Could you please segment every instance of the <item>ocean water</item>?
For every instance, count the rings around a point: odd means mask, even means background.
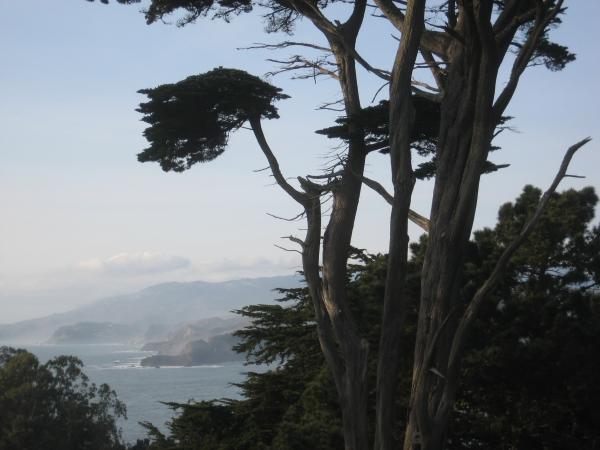
[[[244,372],[262,370],[254,366],[246,366],[241,362],[237,362],[189,367],[173,367],[147,368],[140,365],[141,359],[152,354],[128,346],[116,345],[47,345],[43,346],[21,346],[34,354],[43,362],[57,355],[71,355],[79,357],[84,363],[84,371],[95,384],[105,383],[115,390],[119,399],[126,404],[128,419],[119,421],[124,441],[134,443],[136,439],[146,437],[144,428],[137,422],[144,421],[151,422],[163,431],[167,431],[165,424],[174,414],[172,410],[160,402],[174,401],[183,403],[189,400],[208,400],[218,398],[240,398],[240,390],[231,384],[244,380]]]

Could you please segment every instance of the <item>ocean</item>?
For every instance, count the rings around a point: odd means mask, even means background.
[[[58,355],[71,355],[79,357],[84,363],[84,371],[95,384],[107,383],[116,392],[119,399],[124,402],[127,408],[127,420],[119,420],[124,442],[134,443],[138,439],[146,437],[145,429],[139,425],[139,421],[147,421],[152,423],[162,431],[168,430],[165,424],[175,413],[161,402],[181,402],[240,397],[239,389],[231,384],[244,380],[244,372],[262,370],[254,366],[246,366],[241,362],[237,362],[189,367],[173,367],[147,368],[140,365],[140,360],[153,352],[143,352],[138,349],[121,345],[46,345],[42,346],[22,346],[38,357],[42,363]]]

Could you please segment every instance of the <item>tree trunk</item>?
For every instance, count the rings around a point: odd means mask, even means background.
[[[354,60],[346,46],[354,44],[360,23],[353,22],[353,28],[348,28],[345,43],[340,43],[335,36],[327,36],[339,67],[339,77],[346,113],[349,119],[349,146],[341,177],[332,188],[333,200],[330,218],[323,237],[322,268],[322,281],[319,287],[310,288],[319,298],[312,299],[322,311],[323,319],[319,324],[319,333],[330,333],[337,349],[337,357],[327,359],[328,365],[334,377],[342,411],[343,431],[346,450],[367,450],[369,446],[367,407],[368,390],[366,377],[369,348],[367,341],[359,336],[356,324],[349,307],[347,295],[347,263],[350,252],[352,235],[362,186],[362,175],[364,171],[366,157],[365,136],[362,125],[355,120],[361,110]]]
[[[379,450],[392,450],[399,447],[395,437],[397,385],[401,360],[400,343],[407,306],[407,299],[404,291],[406,278],[408,247],[408,219],[410,203],[415,180],[411,162],[411,135],[414,119],[414,110],[411,99],[411,86],[412,72],[424,27],[423,23],[425,4],[424,0],[409,1],[405,20],[410,24],[402,35],[395,59],[390,86],[390,154],[394,194],[390,219],[390,238],[383,311],[377,368],[376,405],[376,432],[374,449]]]
[[[437,155],[437,167],[431,214],[431,225],[422,273],[420,305],[416,338],[409,420],[405,436],[404,449],[443,449],[447,426],[457,387],[456,380],[447,378],[448,360],[459,313],[463,307],[460,291],[465,249],[469,240],[473,223],[481,174],[490,148],[495,126],[493,104],[498,65],[492,52],[487,51],[474,17],[461,16],[464,44],[456,44],[448,78],[447,94],[442,103],[440,133]]]

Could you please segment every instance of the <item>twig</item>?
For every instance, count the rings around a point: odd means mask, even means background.
[[[266,212],[267,215],[276,219],[290,222],[298,220],[303,217],[306,213],[307,212],[303,211],[302,212],[295,216],[291,218],[286,218],[282,217]]]
[[[276,247],[284,251],[289,252],[294,252],[299,254],[302,255],[302,253],[300,250],[294,249],[289,249],[279,245],[275,244],[272,244]]]

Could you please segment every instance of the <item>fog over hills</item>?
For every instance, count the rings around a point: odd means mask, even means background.
[[[21,344],[46,342],[61,327],[73,326],[81,322],[89,322],[131,326],[131,335],[138,335],[145,338],[140,340],[151,340],[171,330],[177,325],[217,316],[230,316],[232,310],[238,309],[246,305],[258,303],[272,303],[278,296],[274,289],[298,286],[299,280],[298,276],[280,276],[262,278],[234,280],[222,282],[175,282],[155,285],[134,293],[106,298],[67,312],[0,326],[0,344],[17,343]]]

